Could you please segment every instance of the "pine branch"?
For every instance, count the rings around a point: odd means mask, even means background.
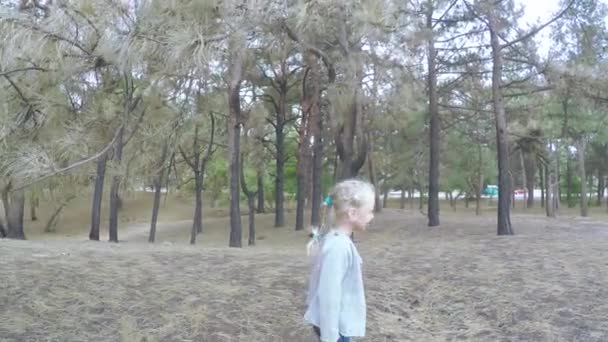
[[[72,170],[88,163],[97,159],[106,153],[112,148],[119,136],[123,128],[123,125],[120,125],[116,131],[111,141],[99,152],[90,157],[84,159],[74,163],[66,167],[59,169],[48,174],[14,188],[10,190],[12,192],[24,189],[32,185],[40,182],[56,175]]]
[[[536,28],[532,30],[526,34],[512,41],[506,43],[500,46],[501,50],[528,39],[535,35],[545,28],[553,23],[563,16],[571,7],[574,4],[575,0],[571,0],[567,6],[560,13],[550,20]]]
[[[39,67],[28,67],[24,68],[21,68],[8,71],[0,73],[0,77],[4,77],[14,73],[30,71],[41,71],[45,72],[50,71],[52,70],[50,69]]]
[[[443,22],[443,19],[453,7],[457,4],[459,0],[454,0],[448,7],[441,16],[437,19],[433,19],[434,22],[435,20],[435,24],[432,25],[432,29],[435,29],[436,25],[437,25],[441,22]]]
[[[336,77],[336,73],[335,68],[329,57],[321,50],[303,41],[287,26],[286,22],[283,21],[281,24],[283,28],[291,39],[301,45],[307,50],[315,55],[322,60],[328,70],[329,83],[333,83]]]

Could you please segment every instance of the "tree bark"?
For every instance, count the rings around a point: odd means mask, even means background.
[[[119,190],[120,188],[121,176],[117,174],[112,177],[112,182],[110,192],[109,234],[109,242],[118,242],[118,213],[120,206]],[[124,144],[123,145],[124,131],[124,127],[121,127],[114,149],[114,157],[113,159],[118,167],[121,163]]]
[[[296,194],[296,216],[295,231],[304,230],[304,219],[305,197],[305,190],[306,184],[305,175],[297,176],[296,187],[297,185]]]
[[[383,197],[382,208],[384,209],[388,207],[388,198],[389,190],[387,189],[386,188],[383,192]]]
[[[230,232],[229,247],[242,247],[242,230],[240,212],[240,184],[239,180],[240,158],[240,133],[241,127],[240,123],[231,120],[229,131],[229,152],[230,186]]]
[[[584,138],[580,138],[577,143],[577,152],[579,172],[579,176],[581,180],[580,209],[580,214],[583,218],[588,216],[588,203],[587,196],[588,198],[587,179],[585,165],[586,142]]]
[[[44,232],[46,233],[50,233],[55,231],[55,226],[60,215],[62,211],[68,203],[76,197],[75,195],[72,195],[67,198],[61,204],[50,217],[45,226]]]
[[[247,198],[248,208],[248,222],[249,226],[248,237],[248,245],[251,246],[255,245],[255,215],[256,211],[255,204],[255,200],[256,196],[260,189],[259,186],[257,190],[250,190],[246,183],[244,171],[244,156],[245,155],[241,154],[241,164],[240,179],[241,187],[243,192]]]
[[[202,224],[202,219],[203,215],[202,210],[203,210],[202,205],[203,178],[204,174],[198,170],[194,175],[195,179],[195,209],[193,219],[193,223],[192,227],[191,232],[190,244],[196,244],[196,236],[203,231]]]
[[[10,212],[9,207],[10,209],[9,192],[11,187],[10,183],[9,186],[1,190],[1,198],[4,211],[4,216],[6,220],[6,229],[8,229],[8,219],[9,221]],[[3,235],[6,236],[6,233]]]
[[[408,192],[408,200],[410,204],[410,209],[414,210],[414,200],[413,196],[414,190],[415,189],[411,188],[410,189]]]
[[[527,203],[527,208],[533,208],[535,200],[534,197],[535,180],[537,167],[536,162],[536,154],[529,152],[524,155],[524,167],[525,171],[526,187],[528,192]]]
[[[195,226],[195,230],[197,234],[203,233],[203,226],[202,222],[203,214],[203,198],[202,194],[203,190],[203,183],[204,173],[201,172],[194,176],[196,177],[195,184],[196,191],[195,196],[195,213],[193,222]]]
[[[567,146],[566,147],[567,156],[566,167],[566,198],[568,205],[569,209],[574,207],[574,201],[572,197],[573,177],[573,172],[571,164],[572,164],[570,153]]]
[[[322,184],[323,162],[323,143],[321,134],[316,136],[313,149],[313,161],[312,180],[313,186],[312,197],[311,220],[311,224],[318,227],[321,223],[321,204],[323,195],[322,192]],[[320,124],[322,128],[322,124]]]
[[[475,188],[475,193],[476,207],[475,211],[477,217],[481,215],[481,197],[483,189],[484,181],[484,173],[482,169],[483,167],[483,160],[482,145],[478,143],[478,172],[477,177],[478,175],[477,185]]]
[[[403,186],[401,187],[400,202],[400,209],[405,209],[405,205],[406,199],[405,192],[406,194],[405,186]]]
[[[108,154],[104,153],[97,161],[96,174],[93,197],[92,201],[91,220],[91,227],[89,237],[90,241],[91,240],[99,241],[100,237],[100,228],[101,210],[104,184],[106,168],[108,158]]]
[[[368,142],[365,135],[362,132],[361,126],[363,111],[361,100],[361,82],[362,72],[360,69],[351,81],[351,85],[353,89],[353,96],[351,105],[344,117],[344,121],[340,126],[337,132],[335,141],[336,145],[337,153],[341,162],[340,168],[341,174],[339,179],[342,180],[356,177],[361,169],[364,165],[367,158],[368,148]],[[356,136],[362,138],[357,141]]]
[[[604,190],[606,186],[605,183],[605,176],[603,170],[599,169],[598,172],[598,179],[597,200],[597,206],[601,207],[603,200],[604,194]]]
[[[30,197],[30,215],[31,221],[37,221],[37,219],[36,210],[39,204],[39,200],[37,195],[33,194],[31,194]]]
[[[514,233],[511,223],[510,217],[511,209],[510,205],[512,192],[510,176],[508,131],[507,122],[502,91],[502,75],[503,61],[499,35],[498,37],[499,24],[496,17],[495,9],[492,9],[488,17],[492,51],[492,94],[496,128],[496,133],[499,187],[497,222],[497,235],[513,235]]]
[[[23,190],[18,190],[14,191],[10,194],[10,201],[8,209],[7,224],[7,238],[25,240],[26,238],[24,231],[23,221],[24,220],[25,195]]]
[[[254,246],[255,244],[255,214],[256,210],[255,203],[255,195],[253,196],[248,196],[248,206],[249,210],[248,217],[249,228],[248,237],[248,245],[250,246]]]
[[[384,207],[382,203],[380,203],[380,198],[379,194],[380,190],[378,186],[376,176],[373,159],[373,147],[370,141],[370,150],[367,157],[368,164],[368,168],[370,180],[375,189],[374,202],[374,212],[378,213],[381,212]]]
[[[309,68],[310,79],[308,83],[310,87],[303,86],[304,95],[310,96],[310,107],[311,133],[313,137],[312,166],[311,180],[312,184],[311,205],[311,225],[317,227],[321,225],[321,204],[323,196],[322,191],[323,155],[323,146],[324,140],[323,135],[324,121],[323,114],[320,107],[321,87],[321,77],[317,57],[313,54],[308,54],[307,64]]]
[[[546,188],[544,180],[545,178],[544,174],[545,172],[545,167],[541,166],[539,169],[540,184],[541,196],[541,208],[544,208],[545,206],[545,194],[546,194],[545,190]]]
[[[162,183],[160,180],[161,176],[156,176],[154,182],[154,189],[155,191],[153,201],[153,206],[149,239],[150,244],[155,242],[156,230],[160,205],[161,193]]]
[[[229,117],[227,121],[228,139],[229,182],[230,220],[230,226],[229,247],[242,247],[242,229],[240,211],[240,173],[241,169],[240,150],[240,140],[241,130],[245,120],[241,111],[241,101],[240,94],[244,70],[244,48],[237,45],[237,42],[232,42],[230,47],[232,52],[229,70],[230,75],[228,91],[228,99]]]
[[[427,29],[431,31],[428,43],[428,80],[430,127],[429,139],[430,141],[430,153],[428,199],[428,227],[440,226],[439,211],[439,186],[440,172],[439,168],[440,158],[440,127],[438,103],[437,82],[436,57],[436,50],[434,40],[432,33],[434,23],[433,20],[433,2],[429,0],[427,3],[428,7],[426,17],[426,23]]]
[[[527,184],[526,167],[524,154],[523,150],[520,149],[520,158],[522,173],[522,185],[524,192],[524,198],[522,202],[523,209],[527,209],[527,200],[528,188]]]
[[[277,124],[276,135],[277,142],[276,143],[276,164],[275,187],[275,227],[281,227],[285,226],[284,193],[284,164],[285,160],[284,145],[284,140],[285,140],[282,121],[278,120]]]
[[[257,175],[257,190],[258,188],[257,195],[257,213],[261,214],[266,212],[265,207],[264,185],[264,176],[262,172],[258,170]]]
[[[555,195],[553,192],[552,180],[553,176],[552,172],[551,172],[549,167],[545,167],[545,187],[547,188],[545,209],[547,217],[555,217],[555,212],[553,204],[553,198]]]
[[[308,132],[308,118],[303,118],[302,122],[302,126],[300,130],[300,144],[298,154],[296,177],[297,177],[296,186],[297,184],[296,197],[296,214],[295,231],[304,230],[304,212],[306,204],[306,190],[309,186],[308,181],[308,172],[310,172],[310,151],[309,140],[310,136]],[[307,113],[303,113],[303,116],[307,116]]]
[[[240,211],[240,183],[239,179],[240,167],[240,138],[241,124],[239,120],[240,116],[240,86],[230,91],[230,109],[231,113],[229,123],[229,146],[228,150],[230,186],[230,230],[229,247],[242,247],[242,231]]]
[[[168,152],[168,143],[164,142],[159,162],[158,163],[156,172],[153,183],[154,189],[153,208],[152,213],[150,230],[149,237],[149,243],[155,243],[156,229],[160,207],[161,191],[164,180],[165,169],[165,163],[167,158]]]
[[[302,97],[301,98],[302,114],[300,122],[299,135],[299,143],[296,175],[297,179],[296,210],[296,219],[295,230],[300,230],[304,229],[304,211],[306,204],[306,200],[310,187],[310,177],[312,157],[312,152],[310,142],[315,133],[318,123],[319,107],[317,93],[318,90],[314,75],[311,81],[307,83],[307,79],[310,73],[314,74],[316,72],[310,66],[315,62],[313,57],[310,53],[306,55],[309,67],[303,77]]]

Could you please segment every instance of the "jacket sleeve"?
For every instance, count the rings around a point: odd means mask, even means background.
[[[337,342],[340,336],[339,331],[339,319],[341,307],[342,289],[342,283],[350,262],[351,254],[348,244],[339,240],[324,248],[320,272],[318,290],[318,294],[320,314],[320,320],[321,342]]]

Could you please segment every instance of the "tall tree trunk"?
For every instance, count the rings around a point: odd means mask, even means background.
[[[318,227],[321,223],[321,204],[323,195],[322,192],[322,183],[323,161],[323,143],[321,133],[315,137],[315,140],[313,150],[313,159],[312,182],[313,183],[311,217],[311,224]],[[320,122],[319,125],[323,125]]]
[[[476,207],[475,211],[477,217],[481,215],[481,197],[483,189],[484,181],[483,162],[483,158],[482,145],[478,143],[478,176],[477,185],[475,188],[475,193]]]
[[[410,189],[408,192],[408,200],[410,204],[410,209],[414,209],[414,200],[413,196],[414,190],[415,189],[411,188]]]
[[[524,153],[521,149],[520,151],[520,158],[521,166],[522,174],[521,172],[522,178],[522,185],[524,192],[524,197],[522,203],[524,209],[527,209],[527,199],[528,189],[527,182],[526,169]]]
[[[555,158],[555,162],[552,169],[552,178],[550,179],[552,191],[552,198],[551,205],[553,209],[554,216],[556,215],[560,207],[561,198],[560,187],[560,162],[559,143],[555,141],[555,153],[554,151]]]
[[[23,223],[24,219],[25,195],[22,189],[17,191],[13,191],[10,195],[10,202],[8,208],[7,224],[8,228],[7,234],[7,238],[26,240]]]
[[[120,206],[119,192],[121,179],[121,175],[114,175],[112,178],[112,182],[110,192],[109,234],[109,242],[118,242],[118,213]],[[113,159],[118,167],[121,163],[124,144],[123,145],[124,128],[121,128],[117,138],[114,150],[115,154]]]
[[[368,142],[365,136],[361,135],[361,140],[357,143],[355,136],[361,121],[362,111],[362,106],[360,96],[360,84],[357,80],[353,86],[357,88],[354,91],[354,96],[350,111],[346,116],[346,120],[338,132],[336,139],[336,147],[341,163],[340,169],[341,173],[340,180],[352,178],[357,176],[360,170],[364,165],[369,151]],[[356,145],[358,145],[358,151],[354,150]]]
[[[247,196],[248,202],[248,206],[249,210],[248,215],[249,230],[248,235],[248,245],[251,246],[255,245],[255,214],[256,210],[255,203],[255,195],[251,195],[253,196]]]
[[[282,126],[277,123],[276,136],[277,141],[276,144],[277,148],[276,159],[275,191],[275,227],[281,227],[285,226],[284,197],[284,164],[285,160],[284,145],[284,139],[285,139]]]
[[[91,220],[91,227],[89,237],[90,241],[91,240],[99,241],[100,237],[100,225],[103,191],[108,154],[104,153],[97,161],[96,174],[93,197],[92,201]]]
[[[296,218],[295,231],[304,230],[304,219],[305,197],[306,179],[306,175],[307,174],[303,173],[297,176],[296,204]]]
[[[374,202],[374,212],[381,212],[383,205],[380,201],[380,197],[379,194],[380,190],[378,186],[375,171],[373,159],[373,154],[372,145],[370,141],[370,150],[368,153],[368,168],[370,180],[375,189]]]
[[[240,181],[241,187],[243,192],[247,198],[248,208],[248,222],[249,226],[248,239],[248,245],[251,246],[255,245],[255,215],[256,211],[255,204],[255,199],[257,194],[261,188],[259,188],[255,191],[250,190],[247,185],[245,177],[244,168],[245,170],[244,161],[245,159],[243,154],[241,154],[241,160]]]
[[[567,146],[566,147],[567,156],[566,167],[566,193],[566,198],[568,205],[569,209],[574,207],[574,201],[572,197],[573,179],[573,172],[571,164],[572,164],[571,158]]]
[[[447,192],[450,205],[450,206],[454,211],[456,210],[455,203],[453,195],[452,190],[451,190]]]
[[[321,204],[323,195],[322,190],[323,154],[323,145],[324,141],[323,136],[324,118],[320,108],[321,86],[321,78],[319,65],[317,57],[311,53],[307,53],[307,64],[309,69],[310,80],[306,83],[310,86],[303,85],[303,96],[310,97],[309,106],[311,125],[311,134],[313,138],[312,164],[311,183],[312,188],[311,213],[311,225],[319,227],[321,223]]]
[[[299,143],[296,175],[297,179],[296,210],[296,219],[295,230],[304,230],[304,213],[306,202],[307,194],[310,188],[309,179],[311,170],[312,152],[310,143],[317,123],[318,105],[315,98],[314,90],[304,88],[301,100],[301,104],[303,109],[299,131]],[[307,74],[304,75],[303,83],[306,83]]]
[[[428,195],[428,227],[440,226],[439,211],[439,185],[440,173],[439,169],[440,157],[440,127],[438,103],[437,83],[436,52],[434,37],[432,33],[434,23],[433,18],[433,2],[429,0],[427,3],[428,6],[426,18],[426,26],[429,31],[428,50],[428,81],[430,126],[429,143],[430,147],[429,182]]]
[[[554,179],[553,175],[553,171],[550,165],[553,163],[554,153],[557,155],[558,151],[552,152],[551,148],[548,148],[549,160],[543,169],[545,174],[544,181],[545,182],[544,187],[546,189],[545,210],[547,217],[555,217],[555,212],[553,204],[553,198],[556,194],[552,191],[554,190],[552,182]],[[552,141],[548,141],[550,147],[551,145]],[[544,172],[541,170],[541,174]]]
[[[203,173],[198,170],[195,174],[195,208],[192,227],[191,231],[191,235],[190,244],[195,244],[197,234],[202,233],[202,219],[203,215],[202,210],[203,210],[202,205],[203,177]]]
[[[585,165],[586,142],[584,138],[579,138],[577,146],[578,151],[577,152],[579,172],[579,176],[581,180],[580,209],[580,214],[583,218],[588,216],[588,196],[587,181]]]
[[[386,188],[383,192],[383,197],[382,208],[387,208],[388,206],[388,198],[389,190],[387,189]]]
[[[400,196],[400,209],[405,209],[406,196],[405,195],[406,193],[405,186],[402,185],[401,187]]]
[[[229,131],[229,152],[230,186],[230,232],[229,247],[242,247],[242,231],[240,211],[239,171],[240,167],[240,123],[231,120]]]
[[[39,199],[37,195],[33,194],[31,194],[30,197],[30,215],[31,221],[37,221],[37,219],[36,210],[39,204]]]
[[[510,177],[508,131],[507,120],[504,105],[504,100],[502,92],[502,74],[503,62],[499,35],[498,37],[499,24],[496,17],[496,13],[492,10],[489,17],[489,23],[492,51],[492,90],[493,104],[495,116],[497,149],[499,188],[499,194],[497,220],[497,235],[513,235],[514,233],[511,223],[510,215],[511,211],[510,203],[512,191]]]
[[[295,229],[296,231],[304,229],[304,215],[306,195],[306,188],[308,187],[307,180],[307,174],[309,170],[309,162],[310,160],[308,152],[309,149],[308,144],[308,140],[306,139],[307,133],[302,133],[300,141],[300,147],[298,155],[297,170],[296,210],[296,218]]]
[[[541,165],[539,169],[540,184],[541,196],[541,208],[544,208],[545,206],[545,188],[546,188],[544,180],[545,176],[544,178],[545,167]]]
[[[0,220],[0,238],[5,238],[7,236],[7,232],[2,222]]]
[[[553,197],[555,204],[554,208],[556,212],[560,209],[561,203],[561,186],[560,188],[561,180],[561,155],[559,152],[560,145],[556,141],[555,146],[556,163],[555,163],[553,171],[555,175],[555,194]]]
[[[264,176],[262,172],[258,170],[257,173],[257,209],[256,208],[257,213],[265,213],[265,205],[264,184]]]
[[[11,186],[9,183],[9,186],[1,190],[1,198],[4,211],[4,216],[6,220],[7,227],[6,227],[8,230],[8,222],[10,214],[10,204],[9,195]]]
[[[155,242],[156,230],[158,218],[160,208],[161,190],[162,186],[161,177],[163,176],[156,176],[154,182],[154,191],[153,206],[149,238],[148,242],[153,243]]]
[[[554,203],[553,199],[556,194],[554,193],[554,189],[552,185],[553,178],[553,173],[548,165],[545,169],[545,186],[547,190],[546,193],[546,202],[545,209],[547,217],[555,217],[555,212],[553,204]]]
[[[479,186],[476,190],[475,196],[475,200],[476,204],[475,211],[476,216],[480,216],[481,214],[481,195],[482,191],[481,190],[482,186]],[[479,182],[482,183],[483,183],[483,181]]]
[[[604,190],[606,186],[605,183],[605,176],[603,170],[599,169],[601,170],[598,170],[598,179],[597,200],[597,206],[601,207],[604,195]]]
[[[528,152],[524,154],[524,166],[526,183],[526,187],[528,192],[527,199],[527,208],[534,208],[534,194],[536,171],[537,167],[536,162],[536,156],[533,152]]]
[[[150,230],[149,237],[149,242],[154,244],[155,240],[157,221],[160,208],[161,191],[164,180],[164,176],[166,168],[165,165],[168,153],[168,144],[166,141],[163,146],[160,159],[158,163],[156,172],[153,183],[154,189],[153,208],[152,213]]]
[[[242,247],[242,229],[240,211],[240,174],[241,168],[240,161],[240,141],[241,129],[244,123],[244,119],[241,110],[241,101],[240,94],[244,71],[244,48],[232,45],[238,42],[232,42],[231,50],[235,54],[231,56],[230,67],[230,76],[228,92],[228,105],[229,109],[228,130],[228,150],[229,172],[229,190],[230,212],[230,226],[229,247]]]

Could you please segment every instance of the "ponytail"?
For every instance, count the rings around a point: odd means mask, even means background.
[[[314,257],[318,254],[320,247],[321,242],[323,238],[331,228],[334,223],[334,217],[335,217],[332,200],[330,196],[324,198],[323,204],[324,208],[323,213],[321,220],[321,225],[318,227],[311,227],[311,232],[309,236],[311,238],[306,247],[307,249],[307,255],[310,257]]]

